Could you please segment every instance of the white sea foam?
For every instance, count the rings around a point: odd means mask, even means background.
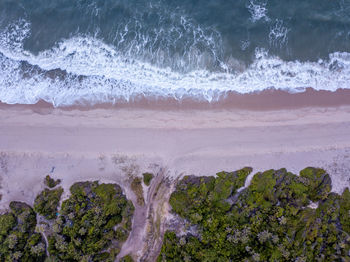
[[[269,35],[269,39],[270,45],[277,47],[276,46],[282,47],[282,46],[287,44],[288,40],[288,32],[291,30],[284,26],[284,22],[281,20],[277,19],[273,24],[270,29]]]
[[[248,93],[269,88],[284,89],[294,92],[299,92],[309,87],[319,90],[327,90],[334,91],[339,88],[349,88],[350,78],[350,53],[334,53],[330,55],[328,60],[315,62],[284,61],[277,57],[270,56],[266,50],[257,49],[255,61],[245,70],[229,70],[235,63],[224,63],[220,66],[227,69],[227,73],[219,72],[211,72],[207,70],[195,70],[185,73],[175,71],[168,67],[164,68],[124,55],[115,48],[93,37],[79,36],[64,40],[55,47],[35,55],[23,50],[22,41],[29,32],[28,26],[25,30],[14,30],[1,35],[0,50],[0,101],[7,103],[33,104],[42,99],[52,103],[56,106],[70,105],[78,103],[92,104],[106,102],[130,101],[136,96],[142,95],[148,97],[172,97],[179,99],[190,97],[212,101],[218,99],[228,91],[235,91],[241,93]]]
[[[133,18],[125,24],[121,23],[116,30],[113,44],[118,52],[130,59],[135,59],[149,62],[159,67],[169,67],[176,71],[185,72],[196,69],[213,68],[218,63],[220,63],[220,58],[222,54],[222,41],[220,33],[213,28],[199,25],[196,21],[177,10],[169,16],[160,15],[169,11],[161,9],[165,6],[160,6],[154,6],[152,11],[159,15],[154,25],[150,27],[144,24],[143,14],[136,13]]]
[[[266,20],[264,21],[268,21],[270,20],[267,14],[266,2],[258,3],[258,2],[254,0],[250,0],[249,5],[248,3],[247,7],[251,15],[251,20],[254,22],[256,22],[262,19]]]

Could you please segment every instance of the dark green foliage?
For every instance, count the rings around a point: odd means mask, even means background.
[[[339,205],[340,209],[339,212],[340,222],[344,231],[346,232],[350,232],[350,193],[349,188],[346,188],[343,193],[340,199]]]
[[[245,168],[232,173],[222,172],[217,174],[217,178],[211,177],[203,177],[187,176],[178,183],[176,190],[170,197],[170,203],[174,211],[181,216],[190,220],[191,222],[196,223],[206,219],[205,216],[211,212],[225,213],[231,206],[234,196],[239,188],[245,185],[244,184],[246,177],[251,173],[252,169],[248,168]]]
[[[120,259],[120,262],[134,262],[133,258],[129,255],[128,255],[124,256],[124,257]]]
[[[137,204],[141,206],[145,205],[144,204],[143,190],[142,185],[141,179],[138,177],[137,177],[133,179],[131,183],[131,188],[132,190],[135,194],[137,198]]]
[[[60,181],[62,180],[58,179],[56,180],[52,178],[48,175],[45,177],[44,184],[50,188],[53,188],[62,182]]]
[[[98,184],[98,182],[82,182],[73,184],[70,189],[71,193],[70,198],[64,201],[59,215],[56,219],[53,225],[54,234],[49,237],[49,251],[52,256],[62,261],[114,261],[115,258],[123,241],[127,239],[131,225],[131,219],[134,208],[131,202],[127,200],[119,186],[115,184]]]
[[[16,220],[15,216],[11,213],[6,213],[0,216],[0,236],[7,235],[9,231],[13,228],[16,222]]]
[[[144,173],[143,176],[143,181],[146,186],[149,186],[152,179],[153,179],[154,175],[151,173]]]
[[[302,180],[304,183],[308,188],[308,193],[310,200],[315,202],[319,200],[325,199],[331,190],[332,185],[330,176],[324,171],[326,170],[315,168],[310,167],[303,169],[300,173],[300,177],[305,179]]]
[[[27,204],[20,202],[10,202],[10,211],[0,216],[0,261],[45,261],[45,245],[40,234],[34,232],[36,225],[36,215],[32,208]]]
[[[34,204],[34,210],[41,215],[45,216],[48,219],[53,219],[56,217],[58,205],[62,194],[64,190],[60,187],[58,188],[53,190],[45,189],[36,197]]]
[[[247,169],[232,173],[219,173],[217,178],[211,177],[186,177],[178,183],[175,191],[171,196],[170,201],[173,211],[197,226],[197,232],[178,237],[175,232],[166,232],[161,252],[157,261],[330,261],[350,261],[350,193],[347,188],[341,196],[331,192],[331,180],[324,170],[312,168],[302,170],[300,177],[288,172],[284,169],[267,171],[254,176],[249,187],[237,193],[237,189],[244,185],[244,180],[251,170]],[[309,209],[310,200],[320,202],[317,209]]]

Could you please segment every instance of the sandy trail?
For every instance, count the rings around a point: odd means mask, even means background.
[[[169,209],[168,200],[172,191],[172,186],[175,184],[173,180],[168,179],[167,175],[167,171],[161,168],[156,172],[154,172],[154,177],[148,187],[144,186],[145,203],[143,206],[139,206],[135,198],[132,198],[135,208],[132,230],[120,253],[118,255],[117,260],[126,255],[131,253],[138,256],[139,261],[155,261],[160,251],[162,240],[165,230],[165,226],[167,222],[167,216]]]

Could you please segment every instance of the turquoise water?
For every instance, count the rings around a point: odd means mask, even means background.
[[[219,99],[229,91],[244,93],[259,91],[269,88],[284,89],[290,92],[299,92],[309,87],[319,90],[335,90],[339,88],[350,88],[350,1],[340,0],[310,0],[306,1],[296,0],[283,1],[271,0],[213,0],[149,1],[131,0],[125,1],[99,0],[0,0],[0,101],[8,103],[32,104],[42,99],[58,106],[79,103],[91,104],[106,102],[128,101],[139,96],[174,97],[180,100],[186,96],[210,101]]]

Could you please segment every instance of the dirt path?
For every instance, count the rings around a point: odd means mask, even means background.
[[[124,244],[122,249],[117,258],[117,262],[124,256],[128,254],[132,254],[134,258],[137,258],[137,261],[155,261],[161,247],[163,237],[165,230],[165,225],[167,220],[168,208],[168,200],[170,196],[172,183],[166,175],[166,170],[162,167],[152,180],[151,183],[146,192],[145,205],[141,206],[136,203],[136,198],[132,199],[135,207],[132,230],[128,239]]]

